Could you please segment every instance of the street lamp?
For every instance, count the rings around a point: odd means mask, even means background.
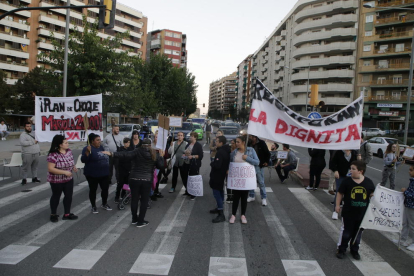
[[[408,84],[407,99],[406,111],[405,124],[404,137],[404,141],[403,139],[404,144],[407,144],[408,134],[408,128],[410,113],[410,109],[412,90],[413,70],[413,65],[414,59],[413,61],[414,53],[414,27],[413,29],[413,33],[411,49],[410,64],[409,80]],[[394,7],[394,6],[391,8],[405,10],[410,10],[414,11],[414,9],[410,8],[404,8]],[[363,7],[368,8],[375,8],[372,4],[363,4]],[[382,9],[387,9],[389,8],[382,7],[378,7],[376,8]]]
[[[310,65],[309,63],[308,67],[299,67],[295,69],[304,69],[308,68],[307,83],[306,91],[305,104],[305,115],[309,114],[308,113],[308,103],[309,91],[310,77],[309,73],[310,75]],[[286,66],[282,66],[285,67],[283,68],[290,69],[290,67]]]

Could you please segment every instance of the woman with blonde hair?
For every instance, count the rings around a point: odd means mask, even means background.
[[[400,162],[399,160],[398,162],[399,152],[399,145],[397,144],[388,144],[388,145],[384,154],[383,162],[384,164],[382,173],[382,177],[381,186],[385,186],[388,178],[390,182],[390,189],[395,189],[395,175],[396,167],[400,165],[400,164],[404,164],[404,161]]]

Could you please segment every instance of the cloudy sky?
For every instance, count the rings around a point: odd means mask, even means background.
[[[140,11],[148,18],[148,31],[159,29],[169,29],[182,32],[187,34],[188,68],[196,77],[196,81],[199,86],[197,95],[199,107],[201,107],[202,114],[207,112],[209,89],[210,83],[235,71],[238,65],[250,54],[254,53],[295,4],[294,0],[283,1],[279,0],[261,0],[257,1],[243,0],[174,0],[143,1],[133,0],[118,0],[118,3],[124,4]],[[206,108],[202,108],[202,103],[206,103]]]

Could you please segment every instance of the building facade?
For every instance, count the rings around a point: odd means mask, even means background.
[[[310,85],[319,84],[319,100],[326,104],[319,111],[324,116],[334,113],[350,103],[354,97],[356,50],[357,29],[359,0],[338,0],[334,1],[308,0],[299,0],[292,9],[253,55],[252,72],[252,78],[258,77],[280,100],[297,112],[305,115],[309,112],[304,109],[309,99]]]
[[[233,72],[233,73],[218,80],[210,83],[209,100],[209,106],[208,110],[211,115],[216,112],[220,113],[224,117],[228,117],[232,109],[236,109],[235,105],[235,101],[237,84],[238,77],[237,76],[237,72]]]
[[[161,53],[167,55],[172,62],[175,67],[183,68],[187,66],[187,53],[186,44],[187,40],[186,35],[181,33],[181,32],[164,29],[162,30],[156,30],[148,32],[147,41],[147,46],[146,59],[150,61],[151,54],[157,54]]]
[[[237,78],[238,76],[236,91],[235,103],[237,110],[238,114],[241,114],[243,109],[247,109],[250,102],[251,79],[252,75],[251,73],[252,63],[252,55],[248,55],[238,66],[237,71]]]
[[[60,10],[40,11],[36,10],[30,11],[21,11],[7,17],[0,21],[0,69],[6,73],[6,80],[8,84],[13,84],[25,74],[37,66],[45,66],[38,61],[38,54],[42,52],[53,50],[52,41],[53,36],[63,44],[65,39],[66,13],[65,8]],[[98,34],[102,39],[114,37],[118,33],[124,33],[129,30],[129,37],[123,39],[121,48],[118,51],[131,51],[130,55],[136,55],[145,59],[147,24],[147,18],[143,16],[142,12],[136,10],[117,2],[117,7],[115,19],[115,28],[107,30],[99,30]],[[33,7],[66,6],[68,0],[9,0],[5,1],[0,1],[0,14],[13,9],[24,6]],[[97,7],[90,9],[85,9],[81,12],[73,9],[70,10],[70,20],[71,18],[70,30],[76,26],[82,31],[82,22],[83,16],[86,16],[88,22],[94,22],[98,19],[99,11]],[[76,6],[83,5],[99,5],[101,1],[93,0],[72,0],[70,4]]]

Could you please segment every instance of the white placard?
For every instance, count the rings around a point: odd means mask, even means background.
[[[182,117],[169,117],[169,126],[172,127],[182,127]]]
[[[163,127],[158,127],[158,131],[157,140],[156,148],[165,151],[166,145],[168,138],[168,130],[161,128]]]
[[[286,159],[288,155],[288,151],[278,151],[277,156],[278,159]]]
[[[404,196],[402,192],[398,192],[384,187],[378,184],[375,190],[374,195],[371,199],[360,227],[366,229],[372,229],[384,231],[395,232],[400,232],[402,229],[402,223],[404,208]]]
[[[93,133],[98,134],[103,140],[102,109],[102,94],[97,94],[97,95],[70,97],[51,97],[37,96],[35,97],[36,139],[40,142],[51,142],[54,136],[58,134],[64,135],[68,141],[87,141],[88,134]],[[84,126],[84,115],[87,114],[89,125],[88,131],[85,131]]]
[[[234,162],[230,162],[228,177],[227,182],[227,188],[237,190],[252,190],[257,188],[256,175],[255,167],[247,162],[238,163]]]
[[[195,175],[193,176],[188,176],[187,185],[187,190],[190,195],[197,196],[203,196],[203,180],[201,175]]]
[[[403,155],[403,158],[408,159],[413,159],[414,155],[414,148],[408,147],[407,148],[406,147]]]

